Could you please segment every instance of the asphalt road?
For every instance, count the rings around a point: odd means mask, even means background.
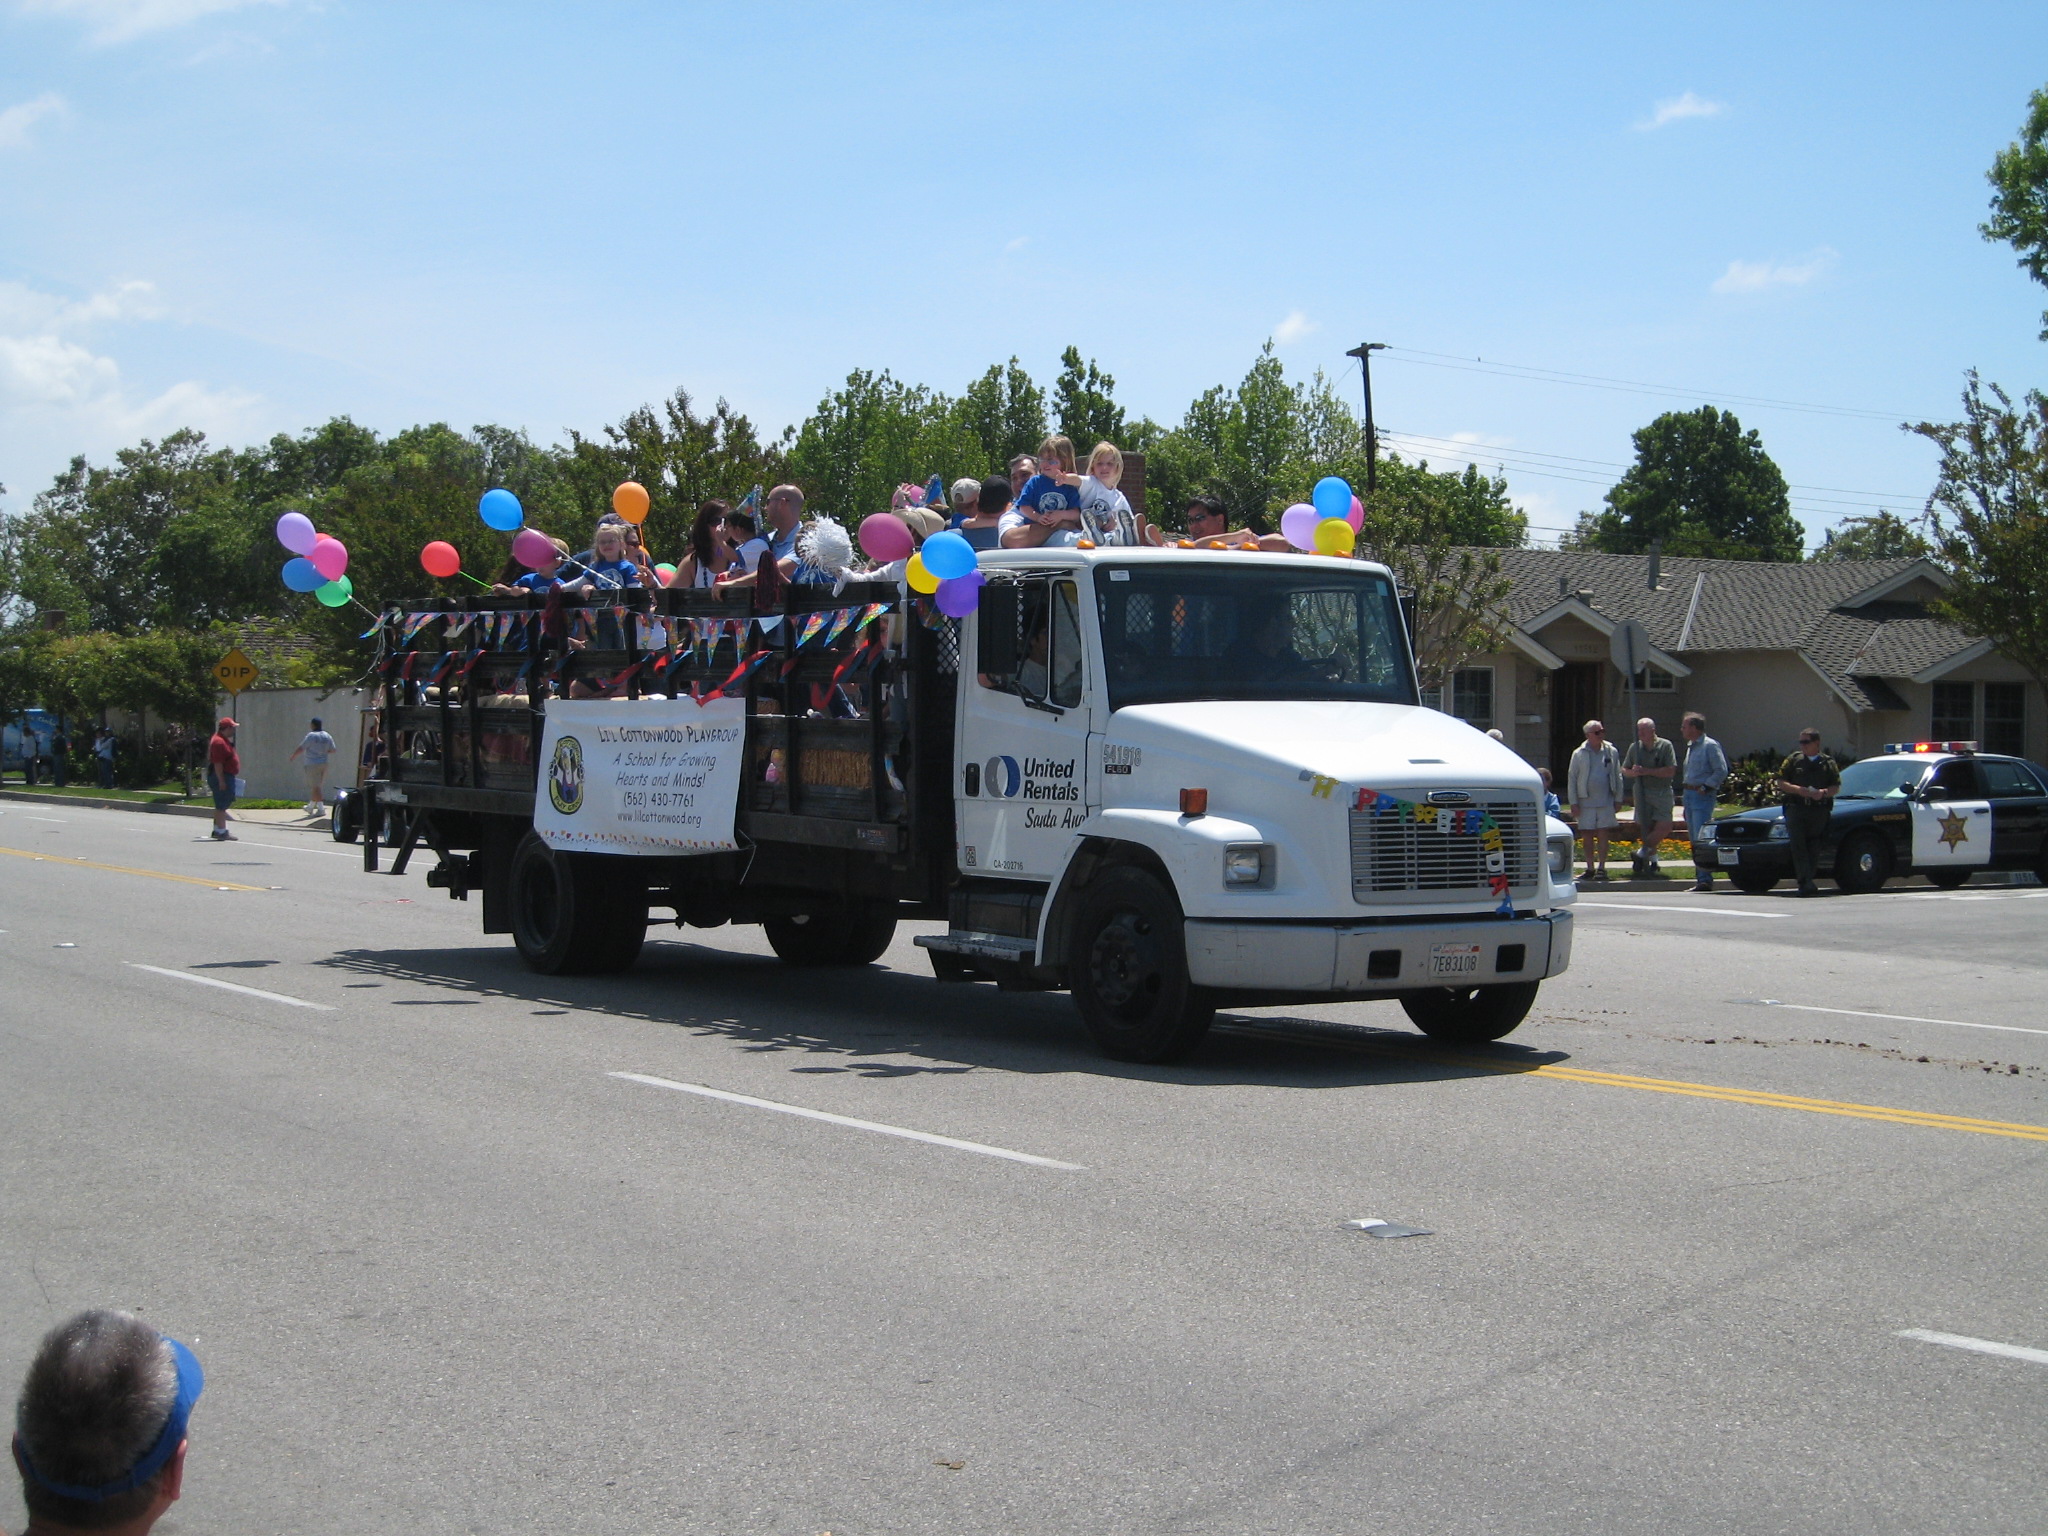
[[[1805,901],[1611,888],[1582,904],[1576,964],[1508,1043],[1462,1055],[1427,1046],[1389,1004],[1232,1014],[1189,1066],[1129,1069],[1094,1057],[1065,998],[935,986],[906,929],[881,965],[853,974],[785,970],[750,928],[662,940],[622,979],[539,979],[419,876],[362,875],[351,851],[279,826],[214,846],[196,821],[16,804],[0,807],[0,1070],[9,1130],[0,1170],[0,1376],[10,1394],[41,1331],[84,1305],[126,1305],[193,1344],[208,1370],[183,1501],[162,1532],[920,1532],[2038,1532],[2047,1503],[2048,1011],[2040,1006],[2048,891],[2004,887]],[[1380,1241],[1341,1225],[1365,1217],[1414,1224],[1430,1235]],[[2003,1355],[1901,1336],[1910,1329],[2021,1348]]]

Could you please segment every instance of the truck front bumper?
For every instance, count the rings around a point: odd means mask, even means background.
[[[1538,916],[1372,924],[1242,923],[1192,918],[1184,924],[1189,978],[1198,985],[1226,992],[1284,992],[1308,995],[1389,994],[1437,987],[1535,981],[1562,973],[1569,965],[1573,922],[1567,910]]]

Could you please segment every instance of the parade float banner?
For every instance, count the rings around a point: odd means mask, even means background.
[[[654,856],[725,851],[738,848],[733,829],[742,775],[746,730],[745,699],[736,697],[697,701],[682,699],[551,701],[547,705],[540,789],[535,801],[534,828],[552,849]]]

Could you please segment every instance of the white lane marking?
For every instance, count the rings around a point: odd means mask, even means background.
[[[2048,1350],[1922,1329],[1900,1330],[1899,1337],[1980,1353],[2017,1359],[2048,1366]]]
[[[131,967],[155,974],[231,991],[293,1006],[323,1011],[337,1011],[331,1006],[180,970],[128,962]]]
[[[611,1072],[613,1078],[697,1095],[843,1126],[1057,1170],[1085,1171],[1085,1166],[974,1142],[811,1109],[639,1073]]]
[[[1724,917],[1773,920],[1788,917],[1790,913],[1744,911],[1700,904],[1684,906],[1674,904],[1589,901],[1582,898],[1571,904],[1580,907],[1590,907],[1704,915]]]
[[[1761,999],[1763,1005],[1775,1007],[1826,1014],[1863,1017],[1900,1022],[1915,1022],[2007,1032],[2048,1035],[2048,1029],[2007,1026],[1915,1016],[1901,1016],[1877,1012],[1788,1003],[1773,999]]]
[[[305,848],[248,841],[239,837],[235,839],[245,847],[262,848],[360,860],[360,851],[354,853],[333,849]]]
[[[29,815],[25,815],[24,819],[57,824],[68,824],[68,818],[53,818]]]
[[[2048,896],[2048,891],[2019,891],[1999,893],[1995,892],[1985,894],[1936,891],[1932,892],[1900,892],[1894,899],[1912,900],[1965,901],[2004,901],[2022,899],[2041,899]]]

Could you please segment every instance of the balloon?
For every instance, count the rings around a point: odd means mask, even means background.
[[[560,555],[552,540],[534,528],[523,528],[514,536],[511,552],[514,559],[531,569],[537,569],[548,561],[558,559]]]
[[[331,582],[342,578],[348,564],[348,551],[341,541],[330,536],[322,534],[317,536],[311,552],[306,556],[320,573],[325,581]]]
[[[284,584],[291,590],[298,592],[310,592],[327,582],[327,578],[322,575],[308,558],[297,557],[285,562],[281,574]]]
[[[927,594],[937,592],[941,579],[927,568],[921,554],[912,554],[907,561],[905,579],[912,590]]]
[[[350,600],[353,590],[351,581],[344,575],[315,589],[314,595],[323,604],[330,607],[341,607]]]
[[[1316,525],[1318,518],[1314,508],[1306,504],[1297,504],[1284,511],[1281,520],[1281,531],[1291,545],[1305,552],[1313,550]]]
[[[310,520],[301,513],[293,511],[284,514],[276,521],[275,530],[278,542],[295,555],[306,556],[310,554],[317,536],[314,526]]]
[[[1351,498],[1350,509],[1347,515],[1347,520],[1354,532],[1361,531],[1364,517],[1364,507],[1355,493]]]
[[[1319,480],[1314,489],[1311,499],[1318,517],[1327,518],[1342,518],[1347,516],[1352,502],[1351,487],[1340,477],[1330,476]]]
[[[671,585],[677,573],[677,568],[674,564],[661,563],[656,565],[656,571],[661,577],[664,585]]]
[[[889,513],[877,513],[864,518],[858,529],[858,537],[862,549],[871,559],[884,564],[909,557],[915,547],[909,528],[902,520]]]
[[[510,490],[495,488],[484,493],[479,502],[479,515],[488,526],[499,531],[509,532],[520,527],[523,520],[523,509],[517,497]]]
[[[1355,546],[1356,535],[1345,518],[1320,519],[1313,533],[1314,546],[1318,551],[1328,554],[1349,555]]]
[[[628,480],[615,488],[612,499],[613,509],[629,523],[640,524],[646,517],[651,506],[649,493],[639,482]]]
[[[420,555],[420,564],[429,575],[443,579],[453,578],[461,569],[460,553],[452,545],[444,541],[432,541],[423,546]]]
[[[964,536],[955,531],[944,531],[927,538],[919,553],[927,569],[943,580],[963,577],[976,570],[976,551]]]
[[[966,576],[942,580],[936,589],[935,603],[940,611],[950,617],[964,617],[978,607],[980,590],[985,581],[978,570]]]

